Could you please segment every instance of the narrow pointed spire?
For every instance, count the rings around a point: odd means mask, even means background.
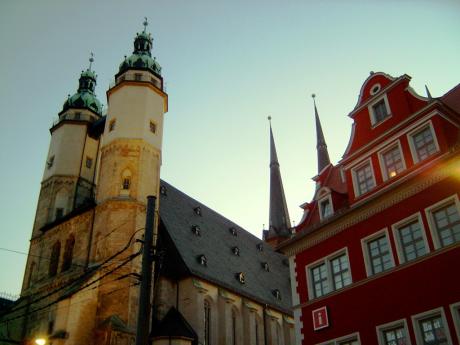
[[[427,96],[427,97],[430,101],[432,100],[432,96],[429,90],[427,85],[425,83],[425,88]]]
[[[270,195],[269,218],[269,229],[264,239],[269,240],[278,237],[287,237],[291,235],[290,224],[290,218],[288,212],[281,176],[280,167],[277,155],[271,123],[271,118],[269,115],[268,119],[270,123]]]
[[[94,53],[92,52],[90,52],[89,65],[89,66],[88,70],[91,71],[92,65],[92,64],[94,61]]]
[[[316,149],[317,147],[317,158],[318,174],[328,165],[330,164],[330,160],[325,139],[324,136],[315,101],[315,94],[312,94],[313,102],[314,102],[315,120],[316,126],[317,144]]]

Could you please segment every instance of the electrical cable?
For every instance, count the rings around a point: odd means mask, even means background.
[[[130,238],[124,248],[122,249],[105,260],[97,266],[79,276],[79,277],[75,278],[73,282],[69,282],[69,284],[73,284],[80,280],[83,280],[87,278],[107,263],[112,260],[119,255],[129,248],[134,237],[138,232],[145,228],[140,228],[135,231]],[[23,309],[48,297],[68,287],[68,285],[64,285],[42,296],[37,298],[22,306],[8,310],[7,313],[0,315],[3,316],[10,314],[15,311]]]

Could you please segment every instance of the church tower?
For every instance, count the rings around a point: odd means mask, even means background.
[[[45,166],[37,209],[33,232],[33,237],[38,234],[38,230],[61,219],[76,209],[92,202],[94,190],[94,179],[99,140],[92,137],[88,129],[90,125],[100,119],[102,114],[102,107],[95,94],[96,74],[91,68],[93,58],[91,55],[89,68],[80,74],[78,91],[66,100],[57,120],[53,124],[50,130],[51,140]]]
[[[95,218],[91,259],[91,263],[101,263],[122,251],[111,267],[135,254],[141,246],[132,239],[142,237],[146,218],[146,203],[148,195],[158,196],[160,181],[160,174],[163,128],[163,118],[167,110],[167,95],[163,89],[163,79],[161,75],[161,68],[151,53],[153,40],[150,34],[146,32],[147,21],[144,21],[144,30],[135,37],[133,54],[122,62],[115,77],[115,84],[107,91],[108,109],[100,152],[100,164],[97,185],[96,201],[97,205]],[[120,318],[127,329],[135,329],[139,287],[132,284],[137,280],[132,278],[113,281],[113,277],[108,278],[98,290],[98,309],[97,314],[98,322],[103,322],[114,317]],[[119,275],[129,275],[140,271],[140,256],[115,272]]]

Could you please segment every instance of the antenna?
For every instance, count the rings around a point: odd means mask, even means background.
[[[89,60],[90,64],[89,63],[89,67],[88,71],[89,69],[91,72],[92,64],[94,61],[94,53],[92,52],[90,52],[90,56]]]

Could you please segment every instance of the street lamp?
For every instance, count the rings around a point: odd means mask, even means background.
[[[38,345],[45,345],[46,343],[46,339],[42,338],[39,338],[35,339],[35,344]]]

